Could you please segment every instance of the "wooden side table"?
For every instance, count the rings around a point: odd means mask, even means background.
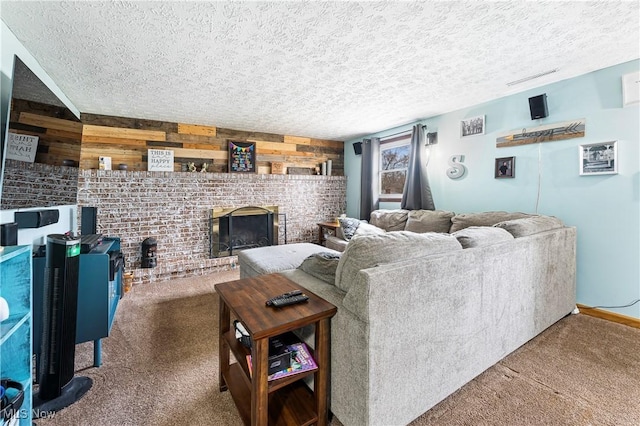
[[[338,311],[335,306],[279,274],[269,274],[218,284],[214,287],[220,298],[219,309],[219,359],[220,365],[219,384],[220,392],[229,389],[244,424],[251,425],[281,424],[286,425],[328,425],[328,390],[329,372],[330,318]],[[315,324],[315,349],[313,355],[319,368],[268,382],[268,339],[310,324]],[[301,290],[310,297],[307,302],[278,308],[266,307],[265,302],[272,297],[297,289]],[[239,343],[235,336],[235,331],[231,324],[232,316],[242,322],[252,339],[251,351]],[[301,379],[314,374],[314,388],[312,392]],[[253,361],[253,377],[249,372],[246,357],[250,353]],[[230,364],[230,351],[238,362]]]
[[[319,227],[319,238],[318,242],[320,245],[324,245],[325,240],[324,235],[324,230],[326,229],[331,231],[335,234],[336,230],[341,227],[340,226],[339,222],[321,222],[317,224]]]

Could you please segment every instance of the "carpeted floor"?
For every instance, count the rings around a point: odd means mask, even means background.
[[[37,425],[155,425],[242,425],[229,392],[218,392],[217,321],[218,300],[213,284],[238,278],[236,270],[212,275],[137,286],[121,300],[110,337],[103,340],[103,366],[93,368],[93,344],[87,343],[76,346],[76,374],[91,377],[94,381],[92,389],[79,401],[48,419],[35,420]],[[443,425],[640,425],[640,330],[583,315],[572,315],[562,320],[472,381],[413,422],[414,426]],[[341,426],[339,419],[334,418],[331,426]]]

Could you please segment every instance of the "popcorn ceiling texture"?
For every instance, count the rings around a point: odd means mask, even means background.
[[[491,2],[478,1],[264,2],[137,2],[2,1],[2,19],[80,112],[87,113],[180,122],[335,140],[346,140],[477,104],[638,58],[640,25],[638,1],[533,1]],[[509,88],[506,83],[558,68],[557,73]]]
[[[270,175],[212,173],[140,172],[93,170],[80,170],[78,188],[78,213],[80,217],[82,206],[97,207],[97,231],[108,236],[120,237],[127,270],[134,272],[134,283],[146,283],[209,273],[236,267],[237,256],[209,259],[209,219],[213,208],[239,207],[249,205],[278,205],[280,213],[286,213],[288,243],[318,241],[318,223],[336,217],[346,211],[346,176]],[[141,244],[146,237],[155,237],[158,242],[158,266],[154,268],[140,268]],[[284,220],[281,215],[279,244],[284,244]]]

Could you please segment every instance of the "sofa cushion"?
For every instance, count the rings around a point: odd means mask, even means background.
[[[437,232],[448,233],[451,226],[451,219],[454,215],[453,212],[438,210],[414,210],[409,211],[407,221],[404,230],[418,233],[431,232]]]
[[[316,253],[306,258],[298,268],[311,275],[327,283],[331,284],[335,284],[335,275],[338,263],[341,256],[339,253],[331,252],[319,252],[321,253]]]
[[[429,255],[463,249],[454,236],[448,234],[432,233],[424,233],[420,234],[406,231],[398,231],[379,234],[362,235],[352,239],[348,244],[340,259],[337,267],[335,285],[346,292],[354,282],[359,271],[379,265],[412,259]]]
[[[514,238],[511,234],[504,229],[495,227],[486,227],[473,226],[457,231],[452,234],[459,241],[463,248],[470,248],[484,246],[504,241],[513,240]]]
[[[505,221],[495,224],[494,227],[504,229],[517,238],[554,229],[563,227],[564,223],[559,219],[553,216],[538,215],[529,217]]]
[[[245,278],[265,274],[274,273],[290,269],[295,269],[309,256],[315,253],[322,252],[331,252],[331,250],[319,245],[310,243],[293,243],[295,244],[278,245],[254,248],[243,250],[238,253],[238,261],[240,268],[240,277]]]
[[[400,209],[382,209],[371,211],[369,223],[387,231],[402,231],[405,227],[408,215],[408,210]]]
[[[466,213],[454,215],[451,219],[452,224],[449,232],[452,233],[471,226],[492,226],[497,223],[514,219],[532,216],[529,214],[517,212],[493,211],[489,212],[471,213]]]
[[[353,236],[360,224],[360,220],[352,218],[345,217],[347,218],[339,218],[338,220],[340,225],[340,229],[343,238],[348,242]]]

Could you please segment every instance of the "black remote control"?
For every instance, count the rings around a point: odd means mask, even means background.
[[[272,302],[270,306],[277,307],[281,307],[294,304],[305,302],[310,298],[304,294],[299,294],[301,295],[295,295],[290,297],[277,299],[273,301]]]
[[[302,290],[293,290],[293,291],[282,294],[274,297],[266,301],[266,305],[268,306],[272,305],[274,301],[281,299],[285,299],[290,297],[297,296],[302,294]]]

